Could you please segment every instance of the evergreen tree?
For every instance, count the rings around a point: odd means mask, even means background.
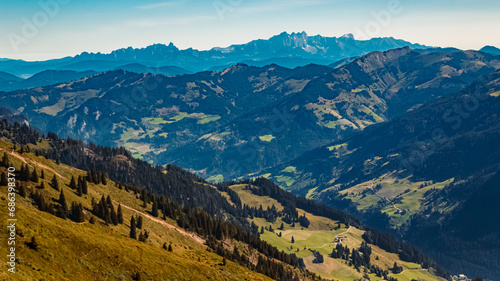
[[[78,188],[81,189],[82,194],[88,194],[88,186],[87,182],[84,177],[79,176],[78,179]]]
[[[3,171],[0,177],[0,186],[8,186],[8,178],[6,172],[5,174],[5,170],[4,173]]]
[[[81,197],[83,194],[82,185],[80,184],[79,183],[76,189],[76,191],[77,195]]]
[[[67,218],[68,214],[68,207],[67,202],[62,189],[60,195],[60,196],[58,201],[60,205],[58,211],[58,216],[64,219]]]
[[[110,208],[110,215],[111,221],[113,224],[114,225],[118,225],[118,223],[119,223],[117,214],[114,209],[114,207],[111,203]]]
[[[163,249],[167,250],[168,248],[167,244],[165,243],[167,242],[165,242],[162,247]]]
[[[172,244],[170,243],[168,247],[168,251],[172,252],[173,250]]]
[[[293,236],[291,238],[291,243],[295,243],[295,240]]]
[[[75,203],[77,202],[72,202],[71,209],[71,214],[70,216],[71,220],[75,221],[76,222],[84,222],[83,206],[80,204]]]
[[[30,179],[30,175],[29,168],[27,164],[23,165],[21,165],[20,176],[19,175],[20,180],[24,181],[28,181]]]
[[[51,182],[51,186],[56,190],[59,190],[59,184],[56,176],[55,173]]]
[[[35,183],[38,183],[38,175],[36,169],[35,167],[31,175],[30,180]]]
[[[134,216],[132,216],[130,223],[130,238],[135,239],[137,239],[136,228],[136,224]]]
[[[43,169],[42,168],[40,178],[43,179],[45,179],[45,174]]]
[[[137,223],[137,227],[138,229],[142,229],[143,225],[143,220],[142,216],[138,216]]]
[[[87,182],[82,180],[82,190],[83,194],[88,194],[88,184]]]
[[[123,216],[121,204],[118,205],[117,216],[118,222],[119,224],[123,224],[124,221]]]
[[[72,176],[69,186],[72,190],[76,190],[77,188],[76,182],[74,176]]]
[[[227,262],[226,263],[226,258],[224,257],[223,256],[222,265],[225,266]]]
[[[39,189],[45,189],[45,186],[43,181],[42,181],[39,187]]]
[[[6,154],[5,152],[2,160],[2,166],[7,168],[10,167],[10,162],[8,156],[7,152]]]
[[[107,185],[107,175],[105,173],[101,173],[101,177],[100,181],[103,185]]]
[[[152,210],[152,214],[154,217],[158,217],[159,214],[158,209],[158,205],[156,199],[153,203]]]

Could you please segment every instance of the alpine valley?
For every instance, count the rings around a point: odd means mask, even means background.
[[[335,38],[311,36],[304,33],[280,34],[269,39],[203,51],[158,44],[141,49],[120,49],[109,54],[85,53],[73,57],[37,62],[0,59],[0,134],[1,186],[6,185],[9,166],[18,169],[18,214],[23,218],[18,226],[20,279],[82,280],[83,276],[96,276],[94,280],[401,280],[449,280],[458,273],[497,281],[500,274],[500,118],[500,52],[491,45],[477,51],[430,47],[392,38],[357,40],[350,34]],[[2,188],[2,200],[6,202],[7,192]]]

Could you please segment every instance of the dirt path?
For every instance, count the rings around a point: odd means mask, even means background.
[[[171,224],[170,224],[165,221],[158,218],[156,218],[146,213],[137,210],[133,208],[126,205],[120,203],[123,207],[136,213],[140,214],[145,217],[153,221],[163,225],[170,229],[176,230],[178,232],[183,235],[192,239],[198,243],[204,245],[206,241],[202,238],[196,234],[192,233],[188,233],[188,232]],[[118,204],[120,202],[118,202],[114,200],[113,201]]]
[[[52,172],[59,177],[64,179],[68,180],[67,178],[63,176],[58,173],[53,169],[46,165],[26,158],[19,154],[15,152],[10,152],[6,151],[7,154],[11,156],[15,157],[22,161],[23,163],[28,164],[35,165],[41,168],[48,170]],[[0,151],[4,151],[4,149],[0,148]]]
[[[337,235],[338,236],[342,235],[349,232],[351,230],[351,226],[349,226],[349,228],[345,231]]]

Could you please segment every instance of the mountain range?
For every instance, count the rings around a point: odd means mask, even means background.
[[[206,72],[174,77],[160,75],[132,73],[120,70],[102,73],[75,81],[39,88],[9,92],[0,98],[3,105],[15,113],[24,115],[32,125],[42,130],[110,146],[120,145],[132,150],[135,156],[156,164],[172,163],[193,170],[204,176],[216,176],[231,179],[246,175],[293,159],[312,149],[325,145],[374,124],[390,120],[439,97],[458,92],[476,79],[493,72],[500,64],[500,60],[491,55],[475,51],[421,54],[406,47],[383,52],[373,52],[335,70],[325,66],[313,65],[289,69],[272,64],[262,68],[239,64],[220,72]]]
[[[499,194],[498,190],[500,159],[496,148],[499,140],[500,51],[488,45],[479,51],[464,51],[452,48],[432,48],[391,38],[378,38],[366,41],[355,40],[351,35],[330,38],[299,33],[283,33],[269,39],[203,51],[158,44],[141,49],[121,49],[108,54],[83,53],[75,57],[41,62],[0,60],[0,104],[0,117],[37,128],[32,138],[18,138],[10,141],[25,145],[18,154],[33,151],[58,165],[62,163],[81,170],[97,169],[117,183],[151,192],[150,196],[166,196],[179,205],[202,209],[210,214],[261,234],[262,239],[290,255],[297,249],[308,268],[326,278],[337,277],[322,265],[314,265],[327,254],[325,248],[336,236],[331,236],[332,225],[340,221],[347,226],[336,228],[350,234],[359,252],[368,251],[362,245],[369,242],[382,258],[397,252],[399,257],[370,263],[390,269],[389,262],[404,263],[404,270],[418,270],[406,262],[414,261],[425,269],[434,267],[418,278],[434,278],[444,272],[438,265],[408,247],[365,226],[389,233],[410,244],[417,245],[449,271],[496,280],[500,273]],[[299,214],[303,211],[306,218],[320,216],[309,234],[290,222],[308,224]],[[313,248],[295,249],[293,239],[303,235],[316,238],[302,241]],[[193,232],[181,219],[177,226]],[[179,178],[187,190],[178,189]],[[335,260],[335,250],[329,249],[330,257]],[[38,140],[38,132],[48,134]],[[12,139],[14,132],[4,135]]]
[[[183,50],[178,49],[173,43],[167,45],[161,44],[155,44],[141,49],[127,48],[116,50],[108,54],[84,52],[74,57],[68,57],[45,61],[31,62],[5,59],[0,61],[0,70],[21,77],[25,78],[42,71],[51,70],[94,71],[99,72],[119,69],[146,72],[169,75],[179,75],[207,70],[220,71],[238,63],[245,63],[249,65],[262,66],[274,64],[292,68],[299,66],[304,66],[311,63],[327,65],[345,58],[361,56],[373,51],[381,51],[408,46],[415,49],[428,48],[423,45],[415,44],[402,40],[391,38],[376,38],[369,40],[357,40],[351,35],[336,37],[308,36],[305,32],[289,34],[285,32],[265,40],[256,40],[240,45],[234,45],[224,48],[219,47],[204,51],[195,50],[191,48]]]

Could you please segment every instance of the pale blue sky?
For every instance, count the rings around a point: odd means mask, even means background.
[[[143,47],[155,43],[173,43],[180,48],[209,49],[213,47],[225,47],[232,44],[245,43],[254,39],[266,39],[283,31],[292,32],[306,31],[309,35],[340,36],[346,33],[352,33],[359,39],[390,36],[432,46],[451,46],[463,49],[478,49],[486,45],[500,46],[500,1],[494,0],[318,0],[173,0],[166,1],[158,0],[137,1],[127,0],[88,1],[66,0],[26,0],[10,1],[0,0],[0,58],[17,58],[29,60],[41,60],[78,54],[84,51],[105,53],[124,47]],[[45,10],[39,3],[58,3]],[[385,15],[380,20],[377,15]]]

